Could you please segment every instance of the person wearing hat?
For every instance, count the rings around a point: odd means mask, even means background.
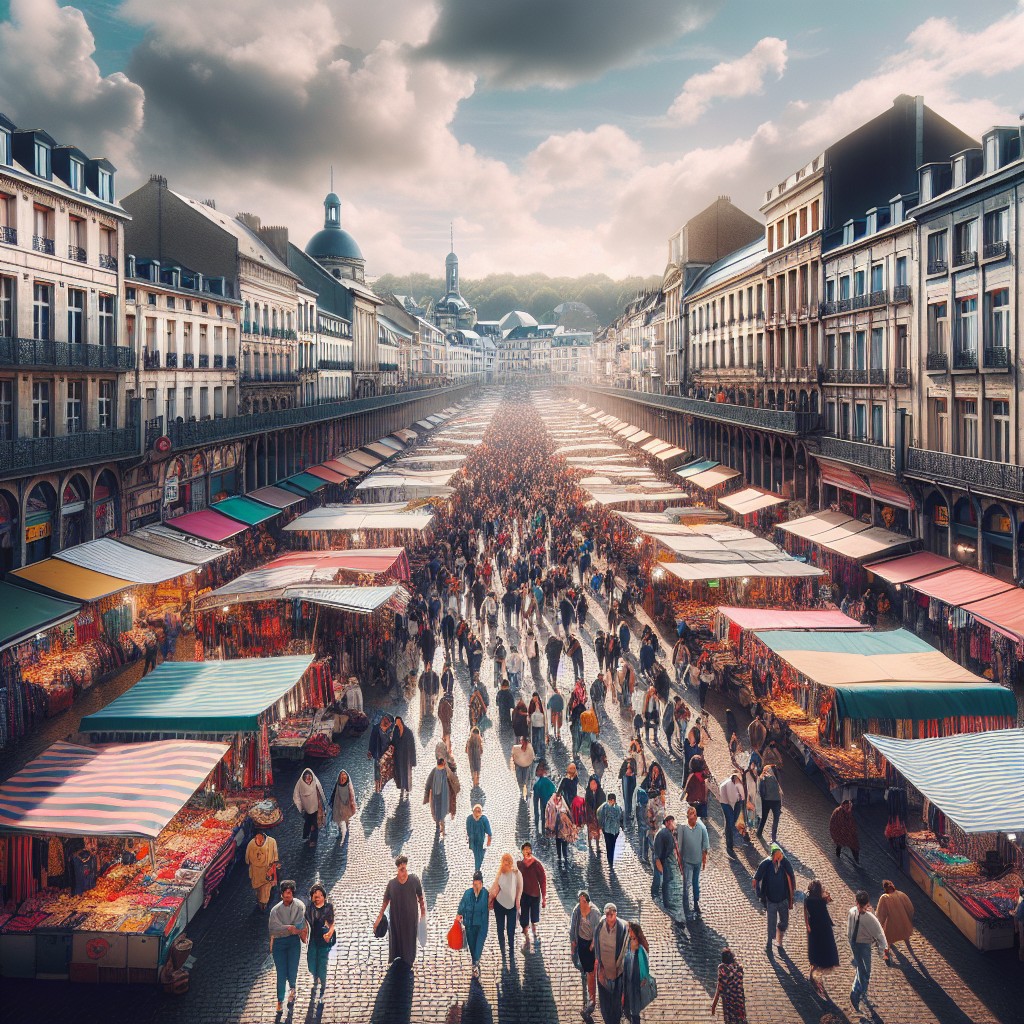
[[[754,891],[767,911],[767,940],[765,948],[766,955],[771,956],[773,938],[777,942],[778,948],[782,951],[784,934],[788,926],[789,912],[794,906],[795,876],[792,866],[777,843],[771,843],[770,856],[760,862],[752,881]]]
[[[617,919],[617,906],[610,902],[604,905],[604,919],[599,926],[594,945],[599,1001],[604,1024],[620,1024],[622,1016],[622,971],[626,950],[627,926]]]
[[[457,916],[464,929],[466,940],[466,945],[471,953],[473,977],[479,978],[480,972],[479,964],[487,935],[489,919],[489,895],[484,890],[482,872],[478,870],[473,873],[471,887],[464,892],[458,907]]]

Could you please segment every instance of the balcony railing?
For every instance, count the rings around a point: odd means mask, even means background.
[[[1005,347],[990,347],[984,349],[983,356],[983,366],[987,369],[1009,369],[1010,365],[1010,356],[1009,349]]]
[[[233,355],[228,355],[226,358],[226,369],[237,369],[237,357]]]
[[[897,304],[911,301],[912,294],[910,285],[904,284],[894,286],[893,291],[892,301]]]
[[[223,368],[224,364],[224,356],[216,353],[213,357],[213,368],[218,369]]]
[[[342,371],[348,371],[350,372],[354,370],[354,360],[341,360],[339,368]]]
[[[824,368],[821,373],[821,382],[825,384],[886,385],[886,372],[884,368],[862,369],[840,368]]]
[[[953,370],[976,370],[978,367],[978,354],[976,349],[959,349],[954,351],[953,358]]]
[[[183,353],[182,358],[182,367],[185,369],[195,369],[195,354],[190,352],[188,353]]]
[[[157,416],[145,421],[144,441],[144,451],[150,451],[157,439],[163,435],[164,431],[164,420],[163,416]]]
[[[481,375],[468,375],[465,380],[454,386],[441,388],[434,387],[414,388],[378,396],[302,406],[291,409],[211,420],[174,423],[168,425],[168,432],[175,447],[186,447],[218,442],[276,430],[348,417],[371,411],[403,405],[425,398],[443,397],[447,400],[455,400],[464,389],[477,387],[481,380]]]
[[[55,255],[55,243],[54,239],[49,238],[42,236],[34,235],[32,245],[33,250],[39,252],[50,255]]]
[[[143,369],[150,370],[159,369],[161,364],[160,361],[161,357],[159,351],[153,351],[143,350]]]
[[[929,372],[948,372],[949,368],[949,363],[948,354],[943,351],[928,351],[926,357],[926,370]]]
[[[13,245],[17,245],[18,237],[17,228],[9,226],[0,226],[0,243]]]
[[[949,268],[946,260],[941,260],[937,259],[927,261],[927,275],[933,275],[944,274],[948,273]]]
[[[911,374],[909,368],[896,367],[893,371],[893,384],[897,387],[909,387],[911,384]]]
[[[838,307],[838,303],[834,300],[830,300],[819,303],[819,316],[830,316],[835,315],[839,312]]]
[[[168,352],[166,355],[166,360],[165,364],[167,369],[174,369],[178,368],[178,354],[174,352]],[[184,357],[185,363],[183,364],[187,367],[188,365],[187,361],[190,357],[187,353]]]
[[[384,372],[392,372],[397,371],[399,367],[397,363],[383,362],[379,362],[379,371]]]
[[[29,470],[35,474],[74,466],[79,467],[102,460],[129,458],[141,455],[137,430],[130,428],[113,429],[88,431],[48,438],[21,438],[11,441],[0,442],[0,476],[12,476]]]
[[[87,257],[86,250],[80,246],[68,245],[68,259],[83,263],[87,261]]]
[[[817,412],[768,409],[705,401],[668,395],[660,395],[619,388],[587,388],[589,392],[621,398],[662,409],[752,428],[796,435],[812,433],[820,429],[820,416]]]
[[[282,372],[250,373],[246,371],[242,371],[239,378],[241,383],[258,384],[291,383],[298,381],[298,374],[295,372]]]
[[[83,344],[44,340],[0,337],[0,365],[27,367],[59,367],[127,371],[135,368],[136,359],[134,350],[126,347]]]
[[[116,271],[118,268],[117,256],[109,254],[100,254],[98,260],[98,264],[101,269]]]
[[[819,443],[821,456],[884,473],[891,473],[895,471],[894,449],[890,447],[848,440],[823,435]]]
[[[954,254],[953,263],[954,268],[959,268],[976,265],[977,261],[977,251],[963,251]]]
[[[993,259],[1005,257],[1009,255],[1009,242],[1005,240],[985,243],[983,247],[983,259]]]
[[[910,476],[932,482],[944,482],[960,488],[970,487],[1016,498],[1024,491],[1024,467],[1009,464],[910,447],[907,452],[906,474]]]
[[[198,369],[209,369],[209,354],[199,354],[198,359]]]

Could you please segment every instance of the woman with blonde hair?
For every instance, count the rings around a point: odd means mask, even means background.
[[[499,942],[503,961],[506,954],[506,935],[508,940],[509,955],[514,957],[514,945],[516,922],[519,912],[524,881],[511,853],[502,853],[498,872],[489,890],[489,905],[494,911]]]

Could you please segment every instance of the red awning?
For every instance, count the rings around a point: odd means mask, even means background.
[[[913,498],[902,488],[892,481],[875,478],[869,478],[869,487],[877,501],[909,510],[913,510],[915,506]]]
[[[932,576],[957,567],[961,564],[949,558],[930,552],[922,551],[913,554],[884,561],[867,564],[865,567],[868,571],[892,584],[901,584],[927,576]]]
[[[245,531],[249,526],[212,510],[201,510],[167,520],[165,525],[201,538],[219,543]]]
[[[305,472],[326,481],[330,483],[345,483],[348,478],[338,472],[321,465],[306,468]]]
[[[871,490],[863,479],[848,469],[827,462],[819,461],[819,468],[822,481],[833,486],[867,497],[871,498]]]
[[[1024,590],[1015,587],[1000,594],[967,605],[964,610],[982,622],[1014,639],[1024,639]]]
[[[311,551],[293,552],[271,561],[265,568],[271,569],[293,566],[304,566],[347,570],[357,572],[389,575],[398,580],[409,580],[411,575],[407,554],[403,547],[321,552]]]
[[[958,607],[990,598],[1009,590],[1014,589],[1011,585],[971,569],[965,567],[941,572],[934,575],[915,580],[907,584],[912,589],[950,605]]]
[[[351,466],[336,459],[331,459],[326,461],[321,465],[347,478],[351,478],[360,475],[361,470],[356,469]]]

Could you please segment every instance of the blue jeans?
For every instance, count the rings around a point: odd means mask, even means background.
[[[858,1008],[862,998],[866,999],[871,970],[872,956],[872,947],[870,943],[857,942],[851,945],[856,972],[854,981],[851,991],[851,999]]]
[[[636,776],[624,775],[621,781],[624,806],[624,816],[626,820],[630,819],[633,814],[633,799],[636,787]]]
[[[653,873],[652,888],[652,898],[656,898],[660,895],[664,902],[667,904],[669,899],[669,883],[672,871],[671,862],[667,861],[663,863],[663,870],[659,872],[655,866]]]
[[[314,984],[318,979],[326,986],[328,960],[331,946],[321,943],[315,943],[311,941],[307,947],[307,965],[310,973],[314,979]],[[275,950],[277,944],[275,940]]]
[[[531,726],[531,741],[536,755],[539,760],[545,758],[545,730],[543,726]]]
[[[288,985],[295,991],[301,948],[301,941],[298,935],[288,935],[274,940],[272,954],[276,969],[277,977],[277,998],[279,1002],[284,1000]]]
[[[684,862],[683,869],[684,909],[688,916],[699,904],[700,892],[699,878],[702,866],[700,862],[695,864]],[[692,904],[691,901],[691,891],[692,893]]]
[[[734,840],[736,820],[736,815],[734,806],[723,802],[722,807],[725,823],[725,839],[727,851],[732,854]]]
[[[466,934],[466,942],[471,955],[472,962],[474,966],[479,963],[487,934],[486,918],[485,923],[481,925],[466,926],[465,930]]]
[[[511,690],[518,696],[520,688],[520,673],[507,672]]]
[[[638,822],[641,831],[640,840],[641,849],[640,854],[642,860],[646,860],[653,850],[653,837],[645,823]]]
[[[789,917],[789,904],[787,900],[776,902],[768,901],[766,905],[767,917],[767,940],[769,944],[776,939],[776,931],[784,932],[788,929]]]
[[[530,779],[534,769],[532,765],[522,767],[515,764],[515,771],[517,783],[520,789],[526,787],[529,793],[530,787]]]

